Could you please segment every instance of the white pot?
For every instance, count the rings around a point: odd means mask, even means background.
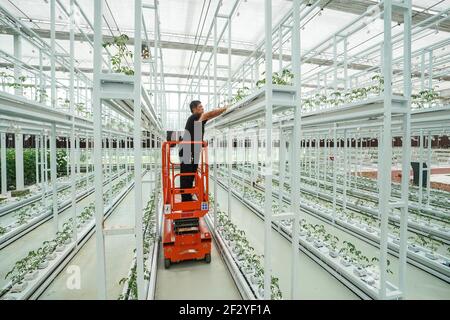
[[[373,277],[369,276],[365,276],[363,279],[363,281],[367,283],[368,284],[373,286],[375,283],[375,279]]]
[[[29,281],[33,280],[37,278],[39,272],[36,270],[28,272],[24,275],[24,279],[27,281]]]
[[[305,236],[306,234],[306,230],[302,229],[300,229],[299,234],[301,236]]]
[[[250,280],[253,285],[257,285],[258,281],[258,277],[254,274],[253,273],[250,277]]]
[[[347,219],[347,223],[352,225],[356,223],[351,219]]]
[[[351,265],[351,262],[343,258],[342,259],[341,257],[340,262],[343,266],[347,267]]]
[[[57,246],[55,251],[57,252],[61,252],[65,249],[66,245],[64,244],[59,245]]]
[[[15,293],[19,293],[21,292],[27,287],[28,283],[26,281],[22,281],[22,282],[17,283],[12,286],[11,291],[11,292]]]
[[[264,299],[264,289],[262,287],[258,287],[258,294],[261,299]]]
[[[65,239],[64,244],[66,244],[66,245],[71,243],[72,241],[72,239],[70,238],[66,240]]]
[[[248,277],[250,277],[252,274],[253,276],[254,270],[252,267],[245,267],[243,268],[242,269],[243,273]]]
[[[372,233],[376,232],[375,231],[372,227],[368,226],[365,228],[367,232]]]
[[[435,254],[427,252],[426,254],[425,252],[425,256],[430,259],[433,260],[437,260],[438,258]]]
[[[50,261],[55,259],[57,255],[55,254],[57,253],[53,252],[47,255],[47,259]]]
[[[329,251],[329,255],[333,258],[337,258],[339,255],[339,254],[335,249],[334,251],[333,249]]]
[[[416,253],[420,251],[420,250],[416,245],[412,244],[413,245],[408,245],[408,249]]]
[[[307,236],[306,240],[309,242],[311,242],[315,239],[311,236]]]
[[[314,240],[314,245],[316,248],[320,248],[323,247],[323,242],[320,240]]]
[[[355,274],[360,277],[363,277],[367,275],[367,272],[364,268],[360,267],[355,267],[353,270],[354,274]]]
[[[47,260],[45,260],[38,265],[38,269],[44,269],[49,265],[49,261]]]

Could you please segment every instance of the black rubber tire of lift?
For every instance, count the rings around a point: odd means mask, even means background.
[[[206,263],[210,263],[211,261],[211,253],[210,255],[209,253],[205,255],[205,259]]]
[[[168,269],[170,267],[171,263],[170,259],[164,259],[164,265],[165,269]]]

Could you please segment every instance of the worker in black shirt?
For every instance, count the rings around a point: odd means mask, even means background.
[[[187,119],[184,134],[182,140],[185,141],[203,141],[204,131],[204,127],[207,121],[218,116],[227,110],[227,107],[219,108],[211,111],[205,112],[204,111],[201,101],[195,100],[190,103],[190,108],[192,115]],[[181,144],[180,147],[179,154],[181,162],[180,165],[180,173],[195,173],[198,167],[201,148],[201,144]],[[180,176],[180,189],[193,188],[194,176]],[[192,194],[182,194],[182,201],[192,201]]]

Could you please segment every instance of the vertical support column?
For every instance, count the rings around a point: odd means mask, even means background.
[[[16,183],[16,190],[20,190],[24,189],[24,173],[23,152],[23,134],[21,133],[17,133],[14,135],[15,139],[15,161]]]
[[[421,65],[420,63],[421,71],[421,78],[420,76],[421,84],[421,89],[419,90],[423,91],[425,88],[425,51],[422,51],[421,56]]]
[[[424,145],[425,139],[423,133],[423,129],[420,129],[419,142],[420,143],[419,150],[419,158],[418,156],[419,164],[419,184],[418,189],[419,193],[418,198],[419,206],[419,210],[423,209],[422,208],[423,200],[423,160]]]
[[[135,19],[134,60],[134,140],[134,162],[135,172],[134,181],[135,185],[134,189],[135,195],[135,222],[136,244],[137,283],[138,295],[138,299],[142,300],[145,299],[144,274],[144,263],[142,219],[143,214],[142,211],[142,146],[141,113],[141,57],[140,52],[141,48],[142,36],[141,30],[142,24],[142,0],[135,0]],[[157,18],[157,12],[155,9],[155,14]]]
[[[102,65],[102,1],[98,0],[94,2],[94,57],[93,94],[92,98],[93,104],[93,120],[94,142],[94,168],[95,206],[95,231],[96,237],[97,289],[97,294],[99,299],[106,299],[106,274],[105,251],[103,228],[104,211],[103,190],[103,177],[102,154],[102,109],[100,92],[101,84],[100,80]]]
[[[180,129],[184,129],[181,120],[181,96],[180,87],[178,84],[178,90],[177,99],[178,103],[176,104],[178,105],[177,120],[178,128]]]
[[[72,163],[72,158],[70,158],[69,153],[69,137],[65,137],[65,145],[67,161],[66,166],[66,175],[68,178],[69,174],[69,165],[73,164]],[[71,141],[73,141],[72,139]]]
[[[7,176],[6,149],[6,136],[5,132],[1,132],[0,135],[0,152],[1,172],[1,194],[6,195],[7,191]]]
[[[432,141],[432,137],[430,133],[430,131],[428,131],[427,138],[428,136],[427,149],[427,167],[428,165],[427,173],[428,171],[427,178],[427,186],[426,191],[427,197],[426,206],[429,207],[430,203],[430,196],[431,182],[431,178],[432,162],[431,164],[432,158],[432,152],[431,147]]]
[[[14,40],[14,57],[20,61],[22,60],[22,42],[21,35],[19,34],[14,34],[13,38]],[[14,82],[17,83],[21,83],[22,81],[20,80],[21,74],[21,68],[18,62],[14,62]],[[19,96],[23,94],[23,88],[24,87],[20,86],[15,88],[15,95]]]
[[[161,116],[162,113],[161,106],[158,102],[158,93],[159,95],[158,88],[158,50],[159,46],[158,31],[157,33],[158,27],[158,21],[156,18],[157,12],[155,7],[155,12],[154,31],[155,29],[154,38],[155,36],[154,43],[154,66],[155,70],[154,75],[154,103],[156,112]]]
[[[41,160],[41,184],[43,192],[42,193],[42,201],[45,207],[47,203],[47,196],[46,198],[47,192],[47,153],[46,149],[47,143],[47,139],[45,133],[41,135],[41,140],[40,138],[41,144],[41,152],[40,156]]]
[[[213,154],[214,158],[213,168],[214,180],[214,187],[213,191],[214,203],[214,227],[216,230],[217,224],[217,204],[218,200],[217,195],[218,188],[217,187],[219,178],[218,175],[218,170],[217,165],[218,167],[217,154],[217,148],[219,147],[219,143],[218,136],[215,131],[215,127],[213,127],[213,134],[214,138],[213,142],[214,146]],[[214,107],[217,107],[218,102],[217,91],[217,45],[218,47],[217,40],[217,18],[218,17],[214,16],[213,21],[213,90],[213,95]]]
[[[46,95],[46,86],[45,79],[43,71],[43,58],[42,49],[39,49],[39,89],[40,91],[38,96],[39,98],[38,102],[44,103],[45,97],[44,92]]]
[[[348,175],[348,141],[347,130],[344,130],[344,166],[343,195],[343,207],[345,211],[346,209],[347,199],[347,195]]]
[[[301,61],[300,14],[300,0],[293,0],[293,17],[292,40],[292,62],[294,78],[294,86],[296,91],[295,96],[294,124],[293,133],[293,137],[291,140],[291,161],[289,167],[292,175],[291,184],[292,191],[291,198],[291,204],[294,215],[292,230],[292,263],[291,276],[292,280],[291,291],[291,299],[299,299],[299,274],[298,270],[299,266],[299,232],[300,214],[301,210],[300,207],[301,199],[297,198],[301,196],[300,189],[301,175],[300,166],[295,162],[301,153],[301,143],[302,139],[301,124]],[[266,42],[267,40],[267,33],[268,29],[266,29]],[[266,56],[267,59],[267,51]]]
[[[336,164],[337,158],[337,132],[336,123],[334,123],[333,130],[333,164],[332,162],[333,177],[333,223],[335,222],[336,208],[337,187],[337,171],[336,173],[337,168]]]
[[[286,165],[286,138],[281,127],[280,128],[280,133],[279,160],[279,186],[278,190],[279,194],[278,201],[278,205],[281,211],[283,201],[284,185],[285,181]],[[297,198],[292,198],[295,199]]]
[[[433,76],[433,49],[429,50],[429,59],[428,64],[429,62],[428,69],[428,88],[430,91],[433,87],[433,82],[432,84]]]
[[[55,48],[56,42],[56,33],[55,29],[56,17],[56,0],[50,0],[50,33],[51,37],[50,41],[51,53],[50,57],[51,69],[51,105],[54,109],[57,103],[56,90],[56,65],[55,61],[56,57],[56,52]]]
[[[227,24],[228,30],[228,51],[227,55],[228,61],[228,81],[227,85],[228,89],[228,103],[231,103],[232,95],[232,85],[231,87],[232,79],[232,71],[231,52],[231,35],[232,37],[231,28],[231,24],[232,22],[231,17],[228,17],[228,26]]]
[[[265,112],[266,142],[265,169],[264,175],[265,183],[265,207],[264,214],[265,218],[264,222],[265,226],[264,237],[264,299],[271,299],[271,276],[272,272],[271,268],[271,241],[272,209],[272,131],[272,47],[272,0],[265,0],[265,81],[265,102],[266,108]]]
[[[125,172],[124,179],[127,180],[129,169],[129,152],[130,154],[129,147],[129,136],[127,135],[125,139],[126,139],[125,142],[125,163],[126,161],[125,168]]]
[[[228,129],[226,138],[227,144],[227,156],[228,178],[228,187],[227,202],[228,206],[227,208],[228,218],[232,219],[231,218],[231,210],[232,188],[232,176],[233,154],[233,140],[232,136],[231,129]]]
[[[409,184],[411,153],[411,126],[410,121],[411,113],[411,95],[412,91],[411,74],[411,38],[412,16],[411,0],[405,0],[405,5],[407,5],[407,10],[404,11],[404,48],[403,56],[404,91],[404,95],[407,99],[406,112],[403,116],[402,158],[401,198],[402,202],[400,222],[399,266],[399,289],[404,296],[406,285],[407,236],[409,191]],[[431,136],[429,141],[431,146]],[[430,171],[431,169],[431,162],[430,164]]]
[[[56,157],[56,124],[52,123],[51,127],[50,144],[50,172],[52,188],[52,198],[53,212],[54,232],[56,233],[58,230],[58,208],[57,199],[58,201],[57,192],[57,187],[56,182],[57,178]]]
[[[76,163],[75,156],[75,142],[78,146],[79,142],[75,136],[75,117],[74,94],[74,48],[74,42],[75,44],[74,33],[75,24],[74,17],[74,0],[70,0],[70,69],[69,92],[69,102],[70,114],[72,115],[71,132],[70,165],[71,201],[71,206],[72,228],[73,228],[72,235],[73,239],[76,241],[77,237],[77,233],[76,196],[76,184],[77,176],[75,173],[75,167]],[[66,148],[67,144],[68,139],[66,137]],[[78,171],[79,174],[79,168]]]
[[[258,145],[258,141],[259,129],[257,129],[254,134],[252,141],[252,146],[251,146],[253,151],[252,154],[252,167],[251,165],[252,173],[252,186],[256,183],[258,175],[258,151],[259,153]]]
[[[283,68],[283,50],[282,37],[283,39],[282,31],[283,25],[281,24],[278,29],[279,48],[279,54],[278,58],[279,62],[279,71],[281,75],[281,71]]]
[[[385,0],[383,16],[384,22],[383,61],[384,91],[384,110],[382,131],[380,137],[382,141],[378,144],[381,152],[381,156],[378,176],[379,182],[379,206],[381,223],[380,242],[380,278],[379,299],[385,299],[387,294],[387,249],[388,227],[388,220],[390,209],[389,201],[391,194],[391,173],[392,151],[391,117],[392,99],[392,28],[392,0]]]
[[[76,140],[76,156],[75,158],[76,172],[78,176],[81,176],[81,153],[80,140],[80,136],[77,134],[75,138]]]

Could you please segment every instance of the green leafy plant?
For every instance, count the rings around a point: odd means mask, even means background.
[[[126,63],[127,58],[133,59],[133,53],[129,50],[127,46],[127,42],[129,41],[129,37],[125,34],[121,34],[121,35],[113,37],[113,41],[103,43],[103,47],[105,48],[109,47],[113,47],[117,49],[117,53],[111,57],[110,61],[111,61],[113,71],[119,73],[123,73],[127,75],[134,75],[134,70],[129,67]]]

